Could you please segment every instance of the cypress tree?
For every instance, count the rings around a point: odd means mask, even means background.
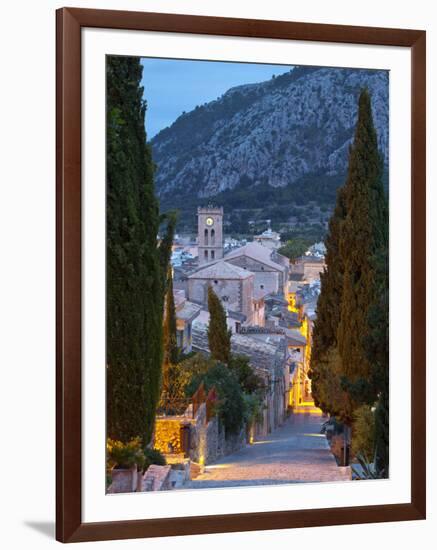
[[[336,207],[330,222],[326,245],[326,268],[321,277],[321,291],[317,307],[317,318],[314,326],[311,365],[312,390],[316,404],[325,411],[350,425],[353,420],[354,410],[363,403],[373,403],[379,394],[380,424],[381,440],[388,442],[388,430],[387,401],[383,388],[388,386],[388,359],[383,353],[389,348],[380,331],[382,320],[388,318],[388,297],[387,293],[388,281],[380,268],[379,297],[376,284],[378,268],[377,263],[386,265],[388,238],[388,209],[382,183],[382,165],[377,146],[377,139],[372,119],[370,97],[366,90],[360,94],[358,118],[354,141],[349,153],[349,166],[346,184],[338,190]]]
[[[340,254],[343,264],[343,280],[342,297],[337,336],[338,347],[342,363],[343,385],[350,397],[353,410],[362,404],[375,402],[377,390],[374,384],[373,369],[366,348],[366,340],[369,335],[369,318],[370,312],[377,298],[376,291],[374,258],[386,244],[387,207],[382,180],[382,162],[378,151],[377,136],[373,123],[369,93],[365,90],[360,94],[359,103],[358,119],[353,146],[350,153],[348,175],[345,188],[346,217],[341,226],[340,245]]]
[[[177,329],[176,324],[176,319],[175,306],[173,292],[173,281],[171,269],[169,267],[167,290],[166,294],[163,333],[163,343],[164,347],[163,366],[163,381],[162,390],[168,394],[170,390],[171,367],[177,363],[179,356],[176,333]]]
[[[373,366],[373,383],[378,392],[378,399],[375,411],[375,466],[381,477],[388,477],[389,473],[389,296],[388,247],[383,247],[375,257],[376,281],[376,299],[369,313],[369,335],[366,342],[367,355]],[[388,218],[386,224],[387,242],[388,240]]]
[[[113,56],[107,60],[107,437],[125,442],[139,435],[146,446],[151,437],[160,389],[163,352],[162,337],[164,294],[172,226],[159,247],[157,238],[160,222],[158,202],[154,192],[153,174],[154,170],[150,148],[147,144],[144,124],[146,108],[141,85],[142,69],[139,58]]]
[[[178,359],[178,353],[176,333],[176,317],[173,290],[173,281],[171,268],[169,268],[167,292],[166,295],[164,321],[163,333],[164,343],[164,359],[163,361],[164,365],[169,364],[175,364]]]
[[[340,187],[337,192],[337,199],[335,208],[332,216],[329,222],[329,227],[328,234],[325,240],[326,252],[325,259],[326,267],[320,277],[321,281],[321,293],[319,296],[317,307],[317,318],[315,322],[315,341],[313,342],[312,357],[322,355],[331,348],[336,346],[337,342],[337,331],[340,315],[338,305],[341,301],[342,291],[343,268],[339,250],[339,246],[341,227],[346,214],[344,187]]]
[[[231,331],[227,328],[226,317],[226,313],[219,298],[210,285],[208,288],[208,308],[210,316],[210,319],[207,332],[210,352],[212,358],[225,363],[228,364],[231,357]]]
[[[325,240],[326,252],[325,258],[326,266],[320,277],[321,281],[321,292],[318,299],[317,308],[317,316],[314,326],[311,359],[311,367],[312,391],[314,399],[316,405],[329,414],[343,417],[342,413],[347,407],[347,397],[340,386],[341,371],[337,346],[337,333],[340,316],[339,304],[341,303],[343,283],[343,264],[339,249],[340,243],[341,227],[346,215],[345,194],[344,187],[340,187],[337,192],[336,206],[329,222],[328,234]]]

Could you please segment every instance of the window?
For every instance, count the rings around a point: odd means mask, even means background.
[[[208,259],[208,252],[206,249],[204,252],[204,258],[207,259]]]
[[[218,280],[214,280],[214,284],[218,284]]]
[[[211,252],[211,259],[214,260],[215,258],[215,252],[213,249]],[[213,237],[211,237],[211,240],[213,240]]]
[[[204,232],[204,244],[207,245],[208,245],[208,229],[205,229]]]
[[[213,228],[211,231],[211,245],[215,245],[215,231]]]
[[[264,285],[262,283],[260,286],[261,289],[264,289]]]

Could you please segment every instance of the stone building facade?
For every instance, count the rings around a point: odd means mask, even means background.
[[[220,298],[225,309],[243,314],[247,322],[252,322],[254,311],[254,303],[253,299],[254,289],[254,274],[238,267],[222,261],[207,266],[192,274],[188,278],[188,299],[207,308],[207,301],[208,287],[211,286],[216,294]]]
[[[192,350],[192,322],[199,314],[201,310],[201,306],[187,300],[186,297],[185,291],[180,289],[175,289],[173,292],[174,297],[176,321],[176,329],[177,345],[180,351],[184,353],[190,353]]]
[[[264,246],[272,250],[277,250],[281,245],[280,237],[279,233],[273,231],[269,228],[261,234],[254,237],[254,241],[255,241]]]
[[[300,275],[303,281],[308,282],[312,282],[316,280],[320,279],[320,274],[324,269],[326,265],[323,257],[315,256],[301,256],[303,257],[297,258],[295,262],[291,264],[291,273],[294,275]]]
[[[260,244],[256,242],[251,242],[246,245],[230,252],[224,258],[225,261],[248,271],[254,273],[254,284],[256,289],[263,290],[267,293],[272,294],[280,294],[287,298],[288,290],[288,285],[289,263],[288,259]]]

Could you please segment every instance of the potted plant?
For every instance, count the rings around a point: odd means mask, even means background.
[[[142,471],[145,461],[144,451],[143,451],[140,438],[135,438],[127,443],[108,439],[107,444],[107,468],[110,473],[112,481],[110,491],[116,493],[133,492],[137,490],[138,476],[138,470]]]

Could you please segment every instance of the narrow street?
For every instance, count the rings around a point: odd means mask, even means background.
[[[212,488],[236,486],[327,481],[339,481],[348,479],[345,471],[337,466],[324,435],[320,434],[320,429],[324,419],[318,414],[308,413],[290,415],[282,427],[277,429],[265,438],[231,455],[225,457],[213,464],[206,466],[203,474],[191,481],[183,488]]]

